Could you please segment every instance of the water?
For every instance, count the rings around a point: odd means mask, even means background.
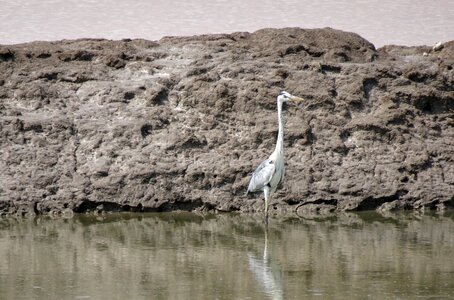
[[[186,213],[160,214],[123,214],[102,216],[77,216],[72,219],[52,219],[40,218],[32,220],[0,219],[0,299],[418,299],[454,299],[454,212],[442,215],[393,215],[384,217],[374,213],[346,214],[324,218],[305,219],[292,217],[271,220],[268,232],[264,231],[261,216],[239,215],[195,215]]]
[[[143,38],[155,40],[167,35],[189,35],[209,33],[228,33],[236,31],[252,31],[266,27],[283,27],[294,26],[306,28],[330,27],[358,33],[377,46],[388,44],[413,45],[433,45],[438,41],[454,40],[454,1],[450,0],[421,1],[405,0],[396,1],[392,0],[323,0],[319,1],[305,0],[253,0],[214,0],[210,1],[196,0],[115,0],[0,0],[0,44],[8,44],[39,40],[52,40],[97,37],[113,39],[130,38]]]

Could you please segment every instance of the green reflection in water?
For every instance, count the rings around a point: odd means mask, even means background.
[[[454,298],[454,212],[447,212],[442,215],[425,215],[405,214],[382,216],[375,213],[344,214],[323,218],[302,219],[293,217],[270,220],[269,230],[265,232],[261,216],[227,214],[223,215],[198,215],[186,213],[161,214],[119,214],[100,217],[90,216],[77,216],[72,219],[53,219],[39,218],[31,220],[0,219],[0,299],[375,299]]]

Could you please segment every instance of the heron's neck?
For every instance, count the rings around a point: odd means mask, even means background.
[[[283,144],[284,126],[284,122],[282,114],[282,104],[284,104],[280,101],[277,101],[278,119],[278,136],[275,151],[277,153],[282,153],[283,155]]]

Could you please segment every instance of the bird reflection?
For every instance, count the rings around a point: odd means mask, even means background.
[[[283,299],[282,277],[277,274],[273,270],[271,266],[271,261],[268,255],[268,231],[266,227],[265,232],[264,243],[263,258],[251,252],[248,252],[248,256],[249,270],[254,274],[256,279],[263,288],[266,295],[273,299]]]

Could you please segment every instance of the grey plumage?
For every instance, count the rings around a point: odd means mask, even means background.
[[[262,191],[264,186],[269,185],[276,170],[275,162],[270,159],[266,159],[259,165],[252,175],[251,178],[248,188],[247,192],[253,192]]]
[[[304,99],[296,97],[284,91],[279,94],[277,98],[278,121],[279,127],[278,136],[275,149],[268,159],[264,160],[260,164],[252,174],[246,194],[252,192],[263,191],[265,199],[265,220],[267,223],[268,215],[268,207],[271,193],[274,193],[278,186],[283,181],[284,175],[284,164],[283,141],[283,128],[282,105],[285,102],[289,100],[296,100],[300,101]]]

